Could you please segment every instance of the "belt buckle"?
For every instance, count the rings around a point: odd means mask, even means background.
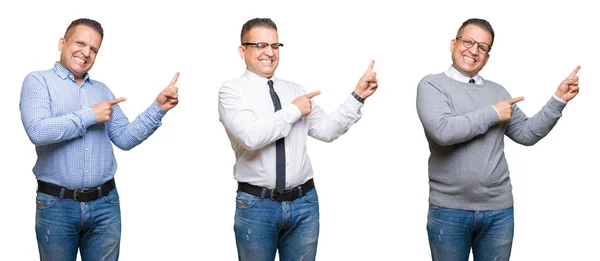
[[[276,199],[277,194],[279,195],[283,195],[280,193],[276,192],[276,191],[274,188],[272,191],[271,189],[270,198],[270,199],[274,201],[278,201],[278,202],[280,201]]]
[[[73,199],[78,202],[84,202],[84,200],[82,199],[78,199],[78,195],[81,194],[85,194],[94,191],[94,189],[83,189],[79,190],[74,190],[74,192]]]

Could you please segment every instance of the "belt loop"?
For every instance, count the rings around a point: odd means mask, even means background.
[[[303,195],[302,186],[298,186],[298,193],[299,197],[302,197]]]
[[[261,198],[263,198],[264,199],[266,195],[267,189],[266,188],[262,188],[261,193]]]
[[[98,186],[97,188],[98,194],[98,198],[101,198],[103,194],[102,193],[102,186]]]
[[[64,197],[65,188],[61,188],[59,198],[63,199]]]

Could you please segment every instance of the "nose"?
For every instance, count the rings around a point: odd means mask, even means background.
[[[274,52],[274,50],[270,45],[266,47],[264,53],[269,56],[273,56]]]
[[[469,52],[474,55],[478,55],[480,53],[479,50],[479,43],[475,43],[474,45],[469,48]]]
[[[84,46],[81,51],[86,57],[89,57],[90,56],[91,48],[88,46]]]

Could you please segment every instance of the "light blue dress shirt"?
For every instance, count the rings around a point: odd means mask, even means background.
[[[76,82],[73,74],[56,62],[53,69],[33,72],[25,77],[22,88],[20,104],[22,122],[30,139],[35,145],[38,157],[33,171],[37,179],[71,189],[78,189],[95,187],[113,178],[117,168],[117,163],[113,154],[112,143],[124,150],[129,150],[147,139],[161,124],[161,120],[166,112],[155,102],[131,123],[118,105],[114,105],[110,120],[102,124],[97,124],[95,115],[91,107],[98,103],[116,98],[104,83],[90,79],[87,72],[81,85]]]

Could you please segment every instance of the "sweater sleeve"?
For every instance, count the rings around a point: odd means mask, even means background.
[[[479,135],[483,134],[492,126],[500,122],[497,112],[490,106],[486,106],[477,110],[461,115],[455,115],[452,110],[451,106],[451,102],[442,85],[424,77],[418,85],[416,102],[418,115],[427,135],[437,144],[443,146],[448,146],[464,142],[470,140]]]
[[[562,115],[562,111],[566,105],[558,100],[553,98],[551,98],[541,110],[535,115],[529,119],[516,105],[514,105],[513,113],[507,125],[505,135],[516,142],[523,145],[530,146],[535,144],[549,133]]]

